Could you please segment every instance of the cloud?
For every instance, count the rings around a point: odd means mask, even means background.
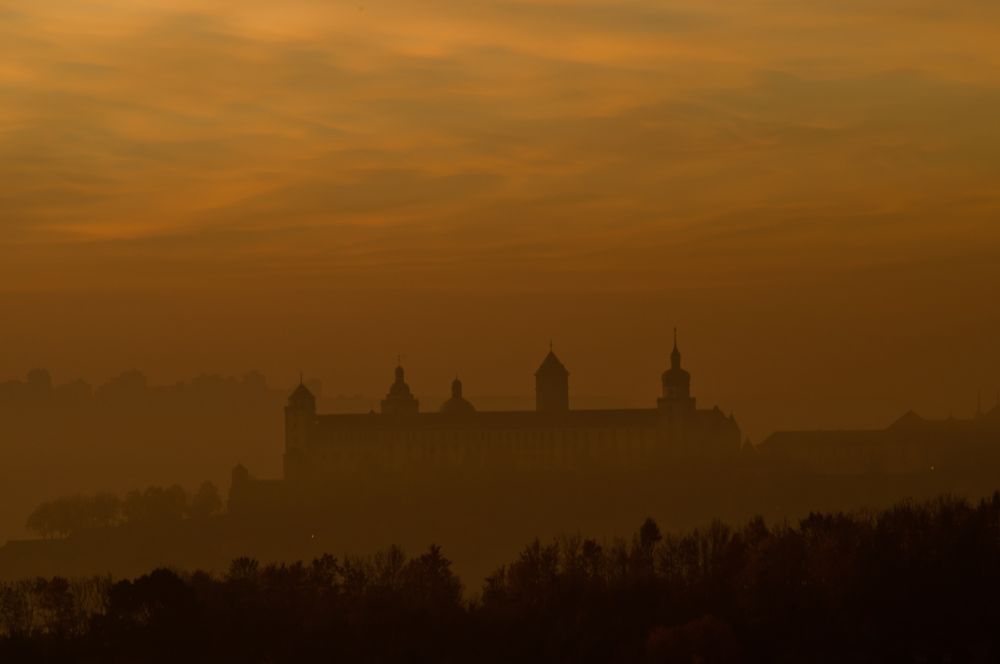
[[[377,270],[381,261],[439,264],[441,271],[455,269],[457,254],[508,266],[526,252],[543,257],[560,246],[567,266],[588,269],[646,261],[650,270],[661,269],[648,248],[690,247],[691,262],[736,237],[747,250],[741,260],[784,252],[793,237],[801,253],[818,254],[847,235],[857,244],[880,235],[886,223],[927,225],[926,210],[953,207],[965,216],[949,223],[983,233],[982,219],[995,211],[1000,90],[994,82],[1000,53],[992,41],[976,39],[995,10],[990,3],[850,3],[761,0],[726,8],[683,0],[672,2],[367,2],[189,2],[185,0],[53,2],[0,7],[0,216],[7,246],[31,246],[35,263],[7,269],[33,275],[72,243],[106,258],[129,242],[142,241],[147,261],[170,261],[187,251],[195,263],[215,238],[229,237],[227,265],[264,259],[290,264],[317,251],[350,257],[358,271]],[[80,258],[96,276],[99,262]]]

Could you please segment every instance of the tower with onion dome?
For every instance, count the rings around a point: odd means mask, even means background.
[[[674,344],[671,356],[671,367],[661,375],[662,389],[662,395],[658,400],[658,407],[660,411],[672,417],[682,417],[695,412],[696,408],[695,400],[690,393],[690,386],[691,378],[690,373],[681,367],[681,354],[678,347],[677,332],[675,327],[674,332]]]
[[[451,390],[451,398],[444,402],[439,411],[444,414],[454,415],[469,414],[476,412],[475,406],[463,397],[463,386],[461,380],[456,377],[452,383]]]
[[[413,395],[405,379],[404,370],[400,362],[395,369],[395,379],[386,396],[381,402],[381,413],[391,415],[416,415],[419,411],[419,402]]]

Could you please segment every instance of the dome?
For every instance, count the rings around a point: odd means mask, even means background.
[[[390,387],[385,399],[382,400],[381,405],[382,412],[388,414],[416,414],[419,409],[419,402],[414,397],[408,385],[405,381],[405,374],[401,365],[397,365],[395,372],[395,380]]]
[[[470,402],[463,398],[462,391],[462,383],[457,377],[452,384],[452,395],[450,399],[443,403],[440,409],[440,413],[451,414],[462,414],[473,413],[476,409]]]
[[[388,394],[391,396],[400,397],[408,397],[412,396],[411,390],[405,380],[404,370],[401,366],[397,366],[395,370],[395,382],[390,386]]]
[[[681,368],[671,368],[662,373],[661,379],[664,386],[669,386],[690,385],[691,377],[689,372]]]
[[[475,408],[470,402],[463,398],[456,399],[452,398],[442,404],[439,412],[446,414],[467,414],[476,412]]]

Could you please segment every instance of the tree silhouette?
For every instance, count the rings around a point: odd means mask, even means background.
[[[234,559],[224,577],[159,569],[131,581],[39,579],[0,583],[0,661],[191,661],[548,662],[687,662],[998,661],[1000,650],[995,637],[1000,623],[1000,492],[974,506],[949,497],[923,504],[902,504],[876,514],[812,514],[798,523],[770,526],[755,518],[739,529],[717,522],[691,532],[663,534],[651,519],[642,524],[632,538],[600,542],[577,535],[529,543],[514,560],[490,575],[476,600],[468,601],[444,553],[436,545],[412,559],[396,546],[369,556],[319,557],[307,564],[263,564],[249,557]]]
[[[205,481],[199,488],[192,498],[188,512],[189,516],[196,518],[205,518],[213,515],[222,510],[223,502],[218,487],[210,481]]]

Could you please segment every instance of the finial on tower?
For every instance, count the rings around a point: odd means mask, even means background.
[[[304,385],[304,374],[300,369],[300,385]]]
[[[976,416],[980,418],[983,414],[982,405],[982,391],[981,389],[977,391],[977,403]]]
[[[671,367],[674,369],[679,369],[681,362],[681,355],[678,346],[678,334],[676,326],[674,329],[674,345],[673,349],[671,353]]]

